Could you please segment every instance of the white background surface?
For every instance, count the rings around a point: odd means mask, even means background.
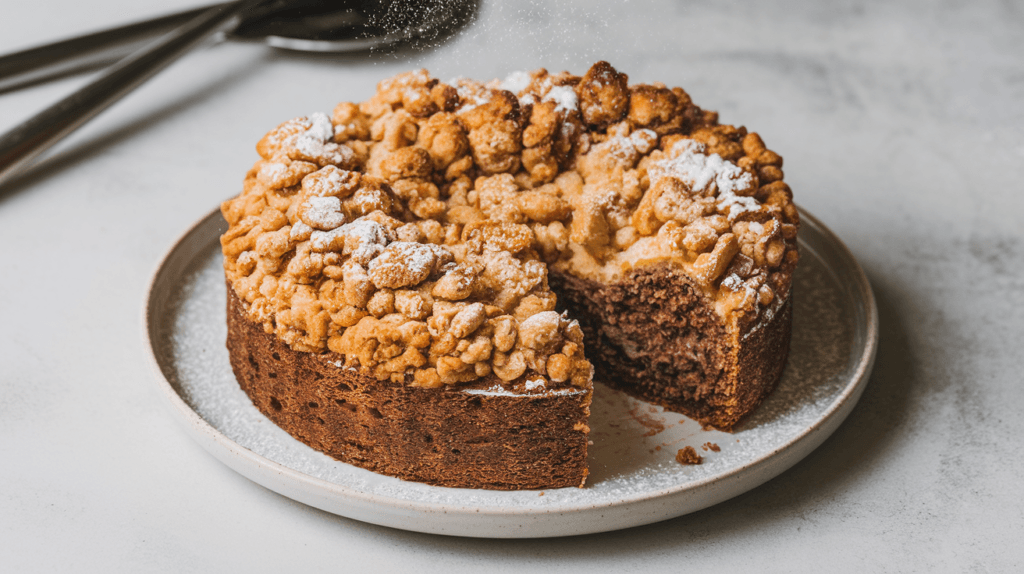
[[[0,190],[0,563],[5,571],[297,571],[301,570],[494,572],[715,571],[1019,571],[1024,564],[1024,463],[1022,444],[1024,308],[1024,11],[1019,3],[759,2],[484,2],[475,23],[445,45],[429,51],[340,57],[295,57],[257,46],[223,45],[188,56],[81,130],[20,181]],[[445,80],[457,74],[485,79],[539,66],[581,73],[597,59],[607,59],[635,80],[682,85],[700,106],[720,110],[723,122],[748,125],[784,156],[786,176],[801,203],[843,238],[868,272],[880,306],[881,342],[875,374],[859,406],[840,430],[806,460],[766,485],[721,505],[668,522],[615,533],[567,539],[509,541],[444,538],[371,526],[310,509],[256,486],[220,464],[187,437],[156,394],[142,338],[141,311],[146,286],[159,257],[191,223],[238,189],[260,135],[285,119],[369,96],[378,80],[419,65]],[[185,1],[113,0],[91,3],[54,0],[4,4],[0,21],[1,53],[192,5]],[[0,129],[7,129],[85,81],[77,78],[0,97]]]

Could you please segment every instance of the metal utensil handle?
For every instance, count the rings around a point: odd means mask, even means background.
[[[229,4],[216,6],[153,45],[124,59],[96,80],[16,127],[0,137],[0,186],[4,185],[13,175],[40,153],[78,128],[89,120],[213,34],[235,24],[234,20],[241,12],[266,0],[238,0]]]
[[[65,75],[87,71],[117,62],[151,42],[157,37],[189,22],[215,6],[207,6],[88,34],[0,56],[0,93]]]

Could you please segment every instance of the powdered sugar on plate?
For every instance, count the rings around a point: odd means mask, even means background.
[[[413,524],[397,509],[394,521],[381,519],[378,523],[418,530],[488,536],[498,534],[454,528],[459,516],[481,513],[511,517],[545,516],[553,531],[539,527],[531,535],[604,530],[599,524],[586,528],[558,523],[558,517],[595,508],[609,509],[668,496],[681,510],[657,519],[688,512],[715,502],[703,500],[685,501],[686,492],[700,493],[710,483],[771,461],[834,409],[855,382],[867,378],[859,369],[857,345],[863,345],[864,326],[855,319],[853,298],[834,278],[835,267],[801,241],[802,258],[794,277],[794,318],[790,359],[779,387],[749,419],[731,433],[702,430],[697,422],[596,384],[591,412],[590,476],[584,488],[519,492],[453,489],[403,481],[338,462],[300,443],[265,418],[238,387],[228,361],[225,339],[225,288],[218,240],[218,219],[210,217],[180,243],[178,251],[205,242],[176,272],[161,273],[153,290],[168,293],[169,300],[150,314],[153,352],[166,380],[167,392],[179,397],[210,429],[231,445],[222,456],[245,449],[282,466],[277,480],[319,479],[322,490],[335,486],[350,494],[324,493],[325,498],[350,496],[377,501],[380,516],[390,516],[391,509],[418,507],[440,509],[425,522]],[[676,452],[687,445],[698,449],[708,441],[720,445],[720,452],[702,452],[703,465],[682,465],[674,461]],[[317,505],[344,514],[343,506]],[[500,393],[498,388],[471,392]]]

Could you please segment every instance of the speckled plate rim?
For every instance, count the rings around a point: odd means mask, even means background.
[[[786,443],[740,467],[712,477],[645,492],[607,503],[545,508],[458,506],[398,499],[365,492],[316,478],[261,456],[233,441],[197,414],[176,391],[165,374],[155,346],[160,322],[154,318],[165,306],[169,295],[160,288],[167,278],[181,274],[210,241],[197,239],[197,233],[221,218],[219,210],[212,211],[185,231],[158,263],[147,291],[143,311],[143,336],[158,389],[190,436],[218,460],[247,478],[275,492],[318,509],[365,522],[411,531],[460,536],[496,538],[527,538],[577,535],[617,530],[661,521],[706,508],[755,488],[787,470],[824,442],[849,415],[865,389],[876,356],[878,337],[878,318],[874,296],[864,271],[843,242],[822,223],[801,208],[801,249],[810,249],[823,259],[837,263],[830,270],[840,269],[845,277],[834,277],[856,306],[860,352],[850,363],[855,365],[847,385],[816,421]]]

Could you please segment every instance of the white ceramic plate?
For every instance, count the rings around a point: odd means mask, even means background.
[[[145,309],[145,325],[161,391],[188,432],[215,457],[253,481],[294,500],[347,517],[401,529],[451,535],[510,538],[573,535],[622,529],[687,514],[743,493],[782,473],[822,443],[849,414],[867,383],[877,344],[877,311],[868,281],[851,254],[828,229],[804,211],[800,235],[801,261],[795,276],[792,351],[781,384],[761,407],[734,432],[703,431],[697,422],[597,385],[591,419],[590,475],[586,487],[514,492],[442,488],[382,476],[332,459],[295,440],[259,413],[236,383],[226,353],[225,290],[218,237],[227,228],[218,211],[197,222],[169,251],[153,278]],[[704,459],[701,465],[681,465],[674,460],[678,449],[692,445]]]

